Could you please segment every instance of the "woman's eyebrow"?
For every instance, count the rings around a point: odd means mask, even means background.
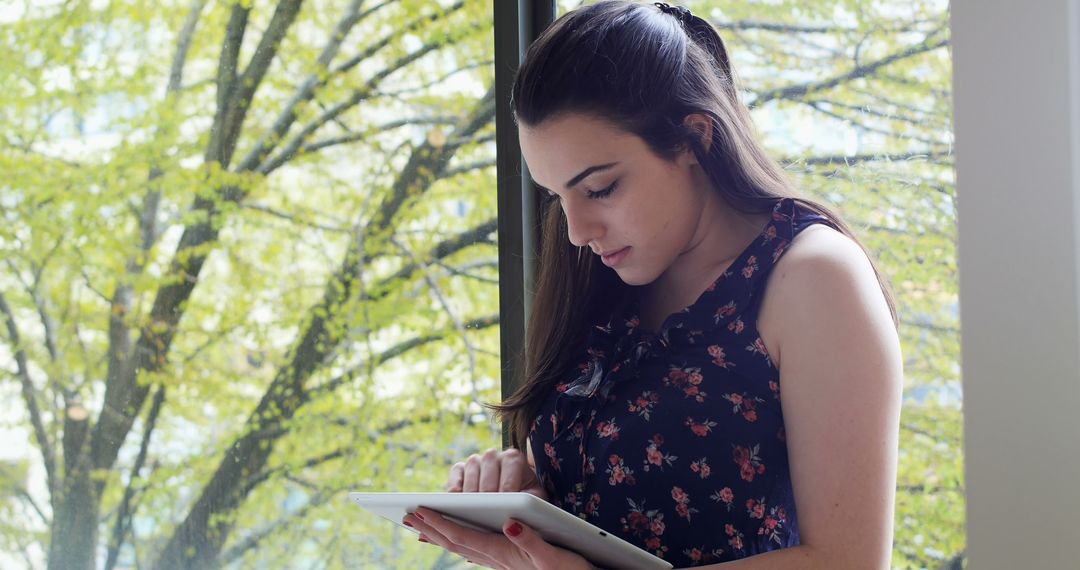
[[[570,189],[592,173],[605,170],[613,167],[617,165],[617,162],[613,162],[605,164],[590,166],[569,180],[565,185],[565,189]]]
[[[618,162],[612,162],[612,163],[590,166],[569,180],[565,185],[565,189],[570,189],[592,173],[609,169],[619,164]],[[538,183],[534,180],[533,182],[536,187],[541,190],[549,193],[553,193],[550,189]]]

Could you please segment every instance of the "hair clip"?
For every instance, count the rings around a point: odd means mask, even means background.
[[[665,13],[673,16],[682,22],[685,26],[689,26],[694,16],[688,8],[684,6],[672,6],[666,3],[660,2],[655,2],[654,5]]]

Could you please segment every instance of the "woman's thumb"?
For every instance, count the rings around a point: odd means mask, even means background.
[[[526,552],[530,554],[539,554],[536,550],[548,544],[532,529],[515,520],[511,519],[505,524],[503,529],[504,533],[513,543]]]
[[[504,533],[512,543],[525,553],[538,568],[552,568],[556,567],[597,569],[579,556],[548,543],[540,534],[530,527],[512,519],[507,521],[503,528]],[[563,564],[571,562],[569,556],[578,561],[569,565]]]

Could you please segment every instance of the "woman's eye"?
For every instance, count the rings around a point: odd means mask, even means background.
[[[599,199],[604,198],[610,195],[615,189],[617,185],[617,182],[613,182],[612,184],[605,188],[597,191],[592,191],[587,193],[587,197],[590,199]]]

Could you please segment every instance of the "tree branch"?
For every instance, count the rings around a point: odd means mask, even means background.
[[[140,478],[140,473],[146,461],[150,441],[159,414],[165,401],[166,393],[164,386],[159,386],[155,394],[151,409],[148,416],[140,448],[116,516],[112,537],[108,544],[108,550],[105,570],[112,570],[115,566],[121,548],[131,527],[131,504],[135,491],[135,484]]]
[[[403,88],[390,92],[382,92],[378,95],[385,97],[391,97],[395,99],[401,99],[401,96],[410,93],[415,93],[429,89],[443,82],[457,74],[477,69],[490,67],[494,64],[494,60],[484,60],[471,63],[452,70],[432,80],[421,84]]]
[[[206,4],[206,0],[192,0],[192,4],[186,17],[178,37],[177,49],[170,68],[169,81],[166,88],[166,95],[177,92],[181,89],[184,65],[191,46],[195,30],[202,10]]]
[[[228,566],[240,559],[244,554],[255,548],[266,538],[287,527],[296,521],[304,518],[310,510],[322,504],[335,493],[322,491],[314,494],[310,500],[295,511],[275,520],[271,523],[255,531],[222,553],[214,563],[214,567],[223,567]]]
[[[938,151],[913,152],[900,155],[878,154],[840,155],[803,157],[782,159],[781,163],[788,169],[801,165],[810,166],[827,165],[836,165],[851,166],[859,163],[880,161],[895,162],[911,161],[923,159],[932,162],[953,156],[952,152],[945,150]]]
[[[740,20],[727,22],[711,21],[712,25],[719,30],[759,30],[789,34],[811,34],[848,33],[857,31],[857,28],[836,26],[811,26],[748,20]]]
[[[388,0],[362,13],[360,11],[364,0],[352,0],[342,17],[337,24],[316,61],[316,71],[307,76],[282,110],[269,130],[260,138],[238,166],[238,171],[251,171],[269,155],[296,120],[298,107],[312,99],[317,88],[325,84],[329,76],[324,76],[330,64],[337,55],[344,40],[355,25],[360,21],[396,0]]]
[[[496,285],[500,282],[495,278],[489,278],[467,272],[467,269],[474,267],[483,267],[498,268],[497,260],[489,260],[474,264],[467,264],[468,266],[455,267],[440,261],[433,261],[433,264],[442,268],[450,274],[463,277],[485,283]]]
[[[407,33],[415,31],[424,25],[443,19],[464,7],[464,2],[458,2],[438,12],[418,17],[400,27],[396,27],[394,31],[347,60],[332,70],[332,75],[339,75],[352,69]]]
[[[822,114],[851,124],[858,129],[900,139],[916,141],[930,146],[943,145],[942,141],[930,139],[912,134],[908,134],[871,126],[850,116],[846,116],[824,107],[824,105],[849,107],[859,113],[876,116],[884,120],[892,120],[905,122],[918,127],[926,127],[914,119],[902,116],[889,116],[883,113],[872,111],[854,106],[849,106],[829,101],[804,101],[807,106]]]
[[[497,230],[497,220],[492,219],[482,223],[453,237],[440,242],[429,252],[428,257],[434,260],[441,260],[465,248],[478,243],[483,243],[488,236]],[[405,280],[411,277],[420,267],[416,262],[404,266],[392,275],[382,281],[380,287],[375,287],[375,291],[383,291],[388,284]],[[361,295],[361,300],[380,299],[383,295],[377,294],[375,295]]]
[[[50,523],[49,519],[30,494],[23,482],[17,479],[15,474],[10,472],[6,467],[0,465],[0,475],[7,479],[15,495],[27,503],[34,511],[38,516],[43,524],[48,527]]]
[[[908,319],[901,319],[901,325],[917,328],[943,334],[956,335],[960,334],[960,327],[933,324],[928,322],[916,321]]]
[[[781,88],[777,88],[760,93],[751,105],[757,107],[774,99],[798,99],[812,93],[827,90],[849,81],[874,74],[877,70],[896,62],[949,45],[949,39],[944,39],[933,41],[928,36],[924,41],[902,51],[862,65],[858,65],[849,72],[820,81],[813,81]]]
[[[371,97],[384,79],[437,49],[441,48],[482,27],[480,24],[473,24],[465,27],[456,34],[451,34],[440,41],[430,43],[419,49],[396,60],[369,79],[363,86],[356,90],[345,100],[333,106],[321,115],[306,125],[273,157],[269,158],[258,166],[257,171],[264,175],[269,174],[296,156],[298,151],[317,130],[327,123],[336,119],[350,109]]]
[[[242,208],[267,214],[300,225],[335,233],[351,233],[352,229],[326,225],[315,222],[300,219],[298,216],[286,213],[267,206],[256,204],[243,204]]]
[[[27,407],[34,433],[42,454],[47,476],[47,483],[50,495],[55,503],[60,491],[57,478],[55,453],[47,432],[38,404],[34,386],[30,377],[28,361],[25,350],[22,346],[20,336],[13,311],[0,291],[0,311],[5,317],[10,343],[17,365],[17,374],[20,381],[24,402]]]
[[[315,141],[306,145],[298,151],[297,156],[308,154],[330,147],[365,140],[371,136],[372,131],[366,131]],[[383,132],[404,126],[425,125],[451,125],[457,122],[458,118],[449,116],[439,117],[418,117],[394,121],[375,127],[373,132]]]
[[[823,104],[828,105],[833,108],[838,108],[847,109],[863,115],[867,115],[890,121],[902,121],[916,126],[925,127],[929,126],[936,129],[944,125],[930,125],[930,113],[924,110],[917,110],[917,113],[924,116],[917,117],[888,113],[871,108],[867,105],[850,104],[830,99],[820,98],[804,101],[809,105],[817,107]],[[909,108],[904,110],[912,111],[915,108]]]
[[[228,119],[232,104],[234,86],[237,76],[239,53],[251,8],[241,1],[232,5],[229,21],[227,25],[218,66],[215,116],[210,131],[211,136],[207,149],[204,162],[209,163],[217,162],[224,168],[229,162],[227,153]]]
[[[56,338],[56,326],[55,321],[49,313],[47,300],[41,296],[40,287],[43,273],[48,261],[63,242],[62,235],[43,259],[40,266],[30,261],[33,272],[33,283],[27,283],[23,278],[18,268],[10,258],[4,260],[12,274],[22,286],[34,305],[45,333],[44,342],[52,364],[60,363],[61,357]],[[48,380],[54,389],[60,391],[60,383],[50,376]]]
[[[231,147],[235,146],[245,118],[256,91],[260,85],[286,34],[298,15],[303,0],[280,0],[269,24],[230,98],[229,111],[224,124],[227,144]],[[228,148],[226,157],[231,157],[234,148]],[[230,161],[226,159],[221,163],[224,167]]]
[[[495,166],[497,161],[493,158],[490,158],[463,164],[453,168],[447,169],[445,176],[447,178],[451,178],[458,175]]]
[[[376,366],[411,350],[427,344],[445,339],[452,331],[443,331],[416,337],[397,344],[382,352],[375,360]],[[364,371],[364,364],[353,368],[312,390],[312,396],[319,394],[332,392],[343,384],[351,381]],[[463,323],[463,329],[481,330],[498,324],[499,320],[498,314],[471,320]]]
[[[453,324],[465,347],[468,359],[468,364],[471,393],[474,402],[480,403],[478,380],[476,369],[476,350],[472,342],[468,337],[468,330],[452,308],[449,301],[443,293],[437,282],[430,274],[428,270],[428,265],[421,262],[413,251],[397,240],[391,238],[394,244],[411,258],[414,264],[418,265],[421,273],[430,290]],[[484,416],[488,417],[487,407],[483,407]]]
[[[279,474],[288,477],[294,472],[301,472],[345,456],[355,455],[356,444],[349,445],[307,460],[298,466],[286,465],[264,471],[250,478],[244,494],[249,493],[259,485]],[[431,416],[424,416],[414,419],[402,419],[378,429],[369,430],[367,436],[367,442],[373,445],[378,443],[380,437],[391,435],[406,428],[431,422],[437,417]],[[414,453],[422,448],[418,445],[390,442],[383,442],[383,449],[387,451],[398,450]],[[287,433],[287,429],[282,427],[273,432],[260,434],[263,439],[271,439],[281,437]],[[355,423],[354,419],[335,418],[327,422],[345,427],[352,427]],[[451,456],[445,456],[443,460],[450,461]]]

